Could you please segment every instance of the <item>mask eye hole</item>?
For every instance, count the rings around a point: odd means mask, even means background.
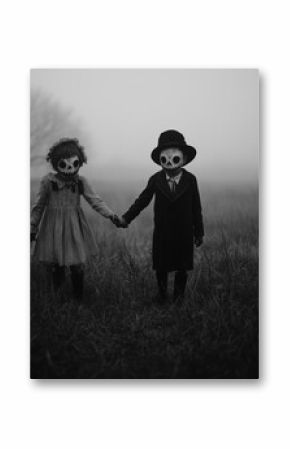
[[[173,159],[174,164],[178,164],[180,161],[180,157],[178,156],[174,156]]]
[[[64,160],[62,160],[58,163],[58,167],[61,169],[65,169],[66,168],[66,164]]]
[[[165,156],[161,156],[160,161],[163,165],[164,164],[168,161],[167,160]]]
[[[79,166],[79,161],[77,160],[75,160],[73,164],[74,168],[80,167]]]

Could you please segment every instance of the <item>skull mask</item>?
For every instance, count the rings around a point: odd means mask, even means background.
[[[58,162],[57,163],[57,171],[62,175],[66,177],[71,177],[77,174],[78,171],[80,167],[80,161],[78,156],[76,155],[70,157],[64,158],[60,158]]]
[[[182,167],[185,163],[185,158],[183,153],[180,149],[176,148],[168,148],[160,152],[160,163],[162,167],[166,170],[174,170],[174,171]]]

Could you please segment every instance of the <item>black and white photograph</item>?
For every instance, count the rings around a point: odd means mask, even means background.
[[[24,2],[16,1],[1,3],[1,145],[2,155],[1,194],[1,298],[0,329],[1,355],[1,421],[0,446],[6,449],[117,449],[218,449],[289,448],[289,289],[289,112],[289,9],[287,1],[207,1],[123,0]]]
[[[32,379],[257,379],[259,375],[259,203],[258,199],[259,139],[259,71],[255,69],[137,69],[132,68],[74,69],[35,68],[30,71],[30,182],[31,190],[30,233],[30,374]]]

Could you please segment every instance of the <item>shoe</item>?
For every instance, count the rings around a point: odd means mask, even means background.
[[[185,297],[184,293],[180,293],[175,295],[174,294],[173,300],[174,304],[179,305],[177,306],[181,306],[184,302],[184,297]]]
[[[163,294],[163,293],[161,294],[160,292],[158,293],[154,296],[153,301],[156,304],[161,305],[165,305],[168,301],[168,299],[167,294]]]

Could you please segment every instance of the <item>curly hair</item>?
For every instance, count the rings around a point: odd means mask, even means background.
[[[87,162],[87,158],[83,147],[79,143],[78,139],[74,138],[63,138],[58,141],[50,148],[46,158],[47,161],[50,162],[54,169],[56,169],[59,159],[64,158],[68,158],[77,155],[80,161],[80,167]]]

